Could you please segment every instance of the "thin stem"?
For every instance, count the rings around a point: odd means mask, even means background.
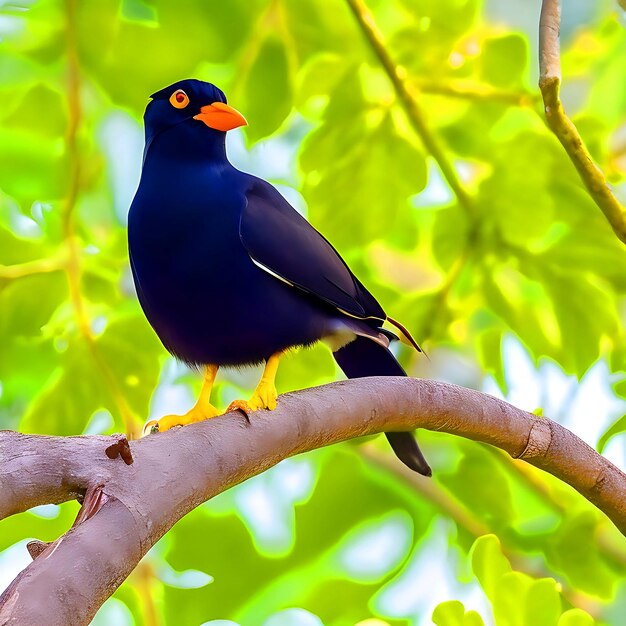
[[[455,498],[446,492],[432,479],[423,477],[412,471],[401,464],[390,454],[386,454],[378,450],[375,445],[368,443],[359,447],[360,453],[370,462],[396,477],[409,486],[470,534],[476,538],[492,532],[482,521],[475,516]]]
[[[540,95],[524,91],[511,91],[495,89],[488,85],[471,81],[456,81],[442,82],[424,78],[413,78],[410,82],[416,89],[425,94],[439,95],[466,100],[499,102],[503,104],[525,107],[534,107],[541,99]]]
[[[464,268],[469,263],[473,246],[474,236],[472,233],[468,233],[467,239],[464,248],[454,262],[446,277],[444,283],[438,290],[435,295],[431,305],[429,314],[425,316],[426,321],[425,325],[422,329],[421,340],[426,341],[432,338],[442,317],[441,310],[444,306],[452,289],[460,277]]]
[[[575,167],[590,196],[603,213],[619,239],[626,244],[626,210],[619,202],[608,184],[603,172],[593,160],[576,127],[565,113],[560,97],[561,74],[559,37],[561,6],[560,0],[543,0],[539,28],[539,49],[540,71],[539,87],[543,98],[546,120],[548,125],[555,134]]]
[[[67,99],[69,111],[69,117],[66,138],[66,147],[69,165],[68,188],[66,199],[62,215],[63,231],[67,249],[68,261],[66,269],[71,302],[74,309],[77,322],[80,332],[88,341],[93,339],[91,328],[86,312],[80,289],[80,255],[74,220],[74,213],[79,190],[81,173],[81,163],[78,145],[78,132],[81,122],[79,62],[77,55],[75,13],[76,15],[76,0],[66,0],[67,29],[66,36],[66,52],[68,59],[67,84]]]
[[[54,257],[35,260],[13,265],[0,265],[0,279],[13,280],[33,275],[44,273],[49,273],[62,270],[66,270],[68,263],[65,252]]]
[[[155,587],[158,582],[153,565],[146,556],[138,565],[134,571],[132,577],[133,582],[139,596],[143,621],[144,626],[160,626],[162,622],[160,618],[159,613],[154,597]]]

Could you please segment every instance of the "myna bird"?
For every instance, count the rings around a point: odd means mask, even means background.
[[[266,181],[238,170],[228,160],[225,147],[226,132],[246,124],[244,117],[227,104],[225,94],[211,83],[185,79],[153,94],[145,112],[145,145],[140,183],[130,209],[128,230],[131,267],[140,303],[149,321],[167,350],[185,363],[204,368],[204,382],[197,404],[184,415],[169,415],[145,425],[153,433],[215,416],[222,413],[210,403],[211,390],[219,367],[265,363],[264,373],[250,400],[236,401],[229,407],[250,411],[275,408],[277,393],[274,382],[281,355],[290,348],[325,341],[348,378],[371,376],[406,376],[388,345],[397,335],[381,327],[385,319],[398,328],[403,339],[420,349],[405,328],[387,316],[378,302],[357,279],[331,244],[317,231]],[[409,467],[425,476],[432,473],[410,432],[393,432],[385,434],[397,456]]]

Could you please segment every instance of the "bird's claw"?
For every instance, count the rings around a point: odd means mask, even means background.
[[[256,389],[249,401],[250,406],[255,410],[263,408],[270,410],[276,409],[277,391],[273,381],[267,381],[262,379]]]
[[[262,409],[274,410],[276,408],[277,392],[274,382],[262,380],[249,400],[243,400],[239,399],[231,402],[227,409],[227,412],[237,410],[241,411],[246,417],[253,412]]]
[[[142,437],[159,432],[159,425],[157,420],[150,420],[145,424],[143,428]]]
[[[172,428],[177,427],[211,418],[221,414],[221,412],[212,405],[207,404],[193,406],[185,415],[177,415],[175,414],[167,415],[158,420],[151,420],[145,424],[142,436],[163,432]]]
[[[226,412],[236,411],[240,411],[246,418],[249,422],[249,413],[253,412],[254,410],[249,404],[246,400],[238,399],[231,402],[227,407]]]

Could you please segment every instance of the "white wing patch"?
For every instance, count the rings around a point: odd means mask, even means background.
[[[256,261],[253,257],[249,257],[255,265],[261,269],[275,278],[279,280],[292,287],[294,287],[293,283],[290,282],[277,274],[267,267]]]

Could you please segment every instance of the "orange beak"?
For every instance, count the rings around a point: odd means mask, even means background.
[[[210,128],[222,131],[227,131],[238,127],[247,125],[247,122],[243,115],[235,109],[224,103],[218,101],[212,104],[201,107],[201,112],[193,117],[194,119],[202,121]]]

